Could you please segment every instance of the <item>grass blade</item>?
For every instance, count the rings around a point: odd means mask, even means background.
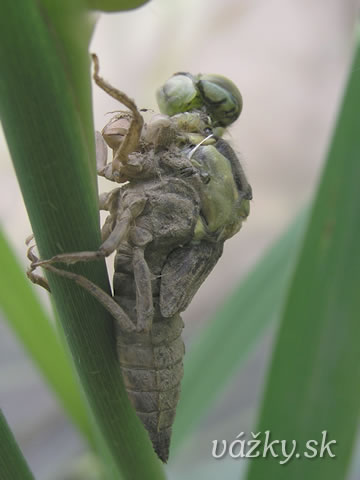
[[[84,404],[84,397],[80,391],[78,383],[68,357],[43,309],[34,294],[29,282],[9,246],[3,234],[0,229],[0,263],[2,267],[0,274],[0,308],[4,313],[9,325],[17,336],[49,385],[54,391],[67,412],[74,422],[90,443],[93,441],[91,428]]]
[[[269,456],[252,461],[247,480],[259,480],[265,478],[269,480],[316,480],[343,480],[346,476],[358,423],[360,404],[360,297],[359,293],[360,277],[360,219],[358,205],[360,169],[360,139],[358,128],[360,121],[360,49],[358,47],[352,68],[349,81],[330,149],[326,166],[314,204],[308,229],[289,294],[273,357],[259,423],[257,431],[263,432],[270,429],[272,439],[297,441],[300,458],[294,458],[285,465],[280,465],[278,459]],[[310,460],[303,456],[306,441],[311,440],[321,441],[323,431],[328,431],[328,440],[335,440],[332,450],[336,457],[320,458],[319,448],[317,457]]]
[[[3,479],[20,480],[35,480],[20,450],[1,410],[0,411],[0,471]]]

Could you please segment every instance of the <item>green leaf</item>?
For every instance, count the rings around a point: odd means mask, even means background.
[[[0,470],[2,478],[12,480],[34,480],[33,476],[7,423],[2,411],[0,409]]]
[[[7,19],[0,31],[0,56],[2,71],[0,78],[0,106],[4,130],[41,257],[48,258],[59,252],[67,252],[96,250],[100,243],[99,220],[95,169],[94,140],[91,107],[88,47],[91,21],[79,3],[69,0],[36,2],[29,0],[22,0],[20,16],[18,4],[10,0],[3,0],[2,5],[2,16]],[[104,310],[91,296],[68,280],[49,274],[48,278],[61,323],[75,366],[98,426],[117,467],[119,478],[131,479],[136,478],[161,480],[163,476],[162,466],[153,451],[148,435],[131,406],[124,388],[117,360],[112,318]],[[110,293],[104,260],[87,264],[73,266],[71,270],[85,276]]]
[[[271,439],[297,441],[300,458],[296,458],[284,465],[279,465],[279,459],[269,456],[252,461],[247,480],[289,480],[317,479],[340,480],[346,478],[358,424],[360,404],[360,297],[359,293],[360,277],[360,217],[359,213],[360,145],[359,127],[360,123],[360,48],[358,48],[351,70],[349,81],[333,138],[326,165],[312,211],[309,225],[287,301],[273,357],[257,431],[271,430]],[[323,431],[327,431],[327,441],[336,440],[331,450],[337,457],[331,459],[328,453],[321,459],[319,454],[311,460],[303,457],[305,443],[309,440],[321,441]]]
[[[287,290],[290,276],[292,272],[307,219],[307,213],[303,212],[260,261],[224,304],[215,316],[192,343],[185,357],[185,372],[180,400],[175,422],[172,445],[174,450],[181,446],[187,436],[198,424],[231,380],[232,376],[240,367],[256,343],[261,338],[265,331],[279,316]]]
[[[150,0],[85,0],[86,5],[90,9],[102,11],[107,12],[115,12],[133,9],[137,8],[143,5]]]
[[[78,383],[68,357],[65,352],[47,316],[34,294],[29,281],[25,276],[23,269],[20,267],[3,234],[0,229],[0,262],[2,266],[0,274],[0,309],[4,312],[6,320],[24,346],[27,352],[35,363],[49,385],[54,391],[67,412],[91,444],[93,440],[92,431],[86,411],[83,396],[80,392]]]

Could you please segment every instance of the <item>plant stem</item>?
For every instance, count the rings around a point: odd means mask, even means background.
[[[68,0],[62,2],[22,0],[20,15],[18,5],[11,0],[2,2],[2,16],[7,19],[0,32],[0,54],[2,73],[0,81],[0,106],[5,133],[41,257],[48,258],[57,253],[90,250],[96,250],[100,243],[99,218],[97,207],[95,169],[94,140],[91,110],[88,46],[90,25],[86,12],[79,7],[80,2]],[[123,386],[121,374],[116,357],[115,342],[112,319],[92,297],[69,281],[49,274],[48,279],[64,333],[77,371],[92,411],[118,470],[119,478],[163,479],[162,468],[152,449],[148,436],[130,404]],[[110,293],[104,261],[72,266],[71,271],[85,276]]]

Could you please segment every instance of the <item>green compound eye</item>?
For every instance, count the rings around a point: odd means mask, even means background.
[[[164,85],[157,90],[156,94],[157,100],[161,113],[171,116],[176,114],[201,108],[203,104],[195,84],[194,79],[191,75],[184,73],[177,73],[172,76]]]
[[[167,115],[171,116],[179,113],[200,110],[205,112],[211,118],[214,127],[226,127],[235,121],[241,113],[242,107],[242,98],[240,93],[235,84],[225,77],[218,75],[201,75],[194,76],[188,73],[177,73],[170,78],[157,92],[157,100],[161,112]]]
[[[213,74],[209,75],[198,75],[197,79],[196,86],[199,91],[207,112],[211,118],[215,126],[219,126],[226,127],[235,121],[240,115],[242,108],[242,97],[239,90],[234,83],[225,77],[218,75]]]

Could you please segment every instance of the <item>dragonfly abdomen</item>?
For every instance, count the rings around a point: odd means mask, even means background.
[[[166,462],[168,457],[172,426],[180,393],[180,385],[183,375],[183,367],[184,345],[181,335],[183,327],[183,322],[179,314],[169,318],[164,318],[161,314],[155,297],[155,312],[152,327],[149,333],[126,333],[117,326],[117,349],[120,366],[127,394],[138,416],[148,432],[153,445],[154,449],[162,461]],[[135,291],[128,287],[133,283],[132,273],[115,271],[114,286],[115,299],[132,319],[136,320],[136,297],[130,293]],[[118,271],[120,262],[119,258],[115,262]]]

